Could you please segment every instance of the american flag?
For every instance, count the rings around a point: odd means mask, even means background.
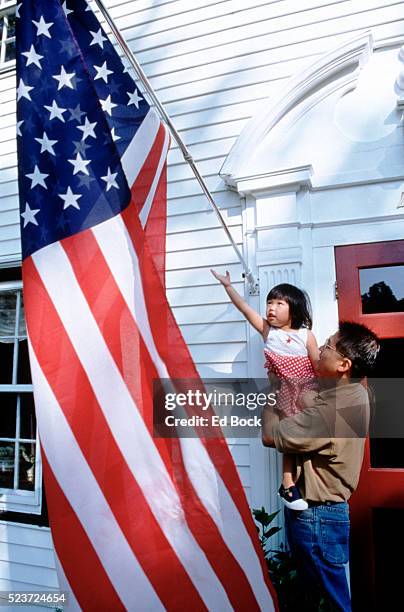
[[[150,248],[146,225],[164,185],[164,168],[168,137],[137,90],[85,0],[25,0],[17,5],[17,116],[24,292],[31,366],[49,512],[61,587],[70,593],[69,609],[98,610],[231,610],[273,610],[274,600],[251,516],[234,463],[223,438],[163,439],[153,437],[152,408],[152,379],[199,377],[167,302],[161,278],[161,259],[155,265],[156,251]]]

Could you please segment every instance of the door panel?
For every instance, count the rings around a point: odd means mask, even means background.
[[[404,241],[387,242],[336,247],[335,252],[337,277],[339,318],[363,323],[376,332],[381,339],[382,346],[374,376],[376,404],[371,431],[379,431],[383,420],[399,413],[403,404],[404,392],[402,383],[404,371]],[[353,610],[367,610],[390,609],[388,605],[401,600],[401,588],[393,568],[392,553],[397,550],[402,551],[402,538],[404,519],[404,438],[394,438],[394,430],[392,435],[367,439],[365,453],[359,485],[350,502],[352,524],[352,543],[351,566]]]

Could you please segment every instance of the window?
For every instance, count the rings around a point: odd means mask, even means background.
[[[11,277],[18,278],[18,267],[0,271],[0,344],[0,510],[10,512],[24,512],[41,514],[41,466],[32,388],[29,365],[21,280],[3,280]]]
[[[15,11],[16,3],[9,0],[0,0],[0,68],[4,68],[14,66],[15,54]]]

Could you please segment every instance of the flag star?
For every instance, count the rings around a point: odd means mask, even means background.
[[[110,115],[112,115],[112,108],[116,107],[118,105],[116,104],[111,102],[111,95],[110,95],[104,100],[100,99],[102,110]]]
[[[63,210],[64,208],[64,210],[70,206],[72,206],[78,209],[80,209],[80,207],[77,201],[78,199],[82,197],[82,195],[80,194],[75,194],[74,195],[69,185],[65,194],[58,194],[59,197],[64,200]]]
[[[23,97],[31,101],[31,98],[29,92],[34,88],[30,86],[29,86],[24,83],[23,79],[20,79],[19,84],[17,90],[17,101],[18,101]]]
[[[120,139],[121,139],[121,137],[115,134],[115,128],[114,126],[111,130],[111,135],[114,142]]]
[[[51,36],[49,32],[50,27],[54,24],[51,22],[46,23],[42,15],[38,23],[32,19],[32,23],[37,27],[37,36],[43,35],[49,38],[51,38]]]
[[[79,152],[77,154],[75,161],[74,159],[68,160],[73,166],[74,167],[73,174],[78,174],[76,173],[82,172],[88,175],[89,173],[88,169],[86,167],[90,162],[90,160],[83,160]]]
[[[64,66],[61,66],[61,71],[59,75],[54,75],[53,78],[57,80],[59,82],[58,86],[58,90],[62,89],[63,86],[65,86],[73,89],[74,87],[72,83],[71,82],[72,79],[75,75],[75,73],[66,73]]]
[[[119,187],[116,181],[116,177],[118,173],[111,173],[110,167],[108,167],[107,173],[108,174],[100,178],[106,182],[106,191],[108,191],[112,187],[119,189]]]
[[[141,95],[140,97],[138,94],[138,92],[136,88],[135,91],[133,93],[127,92],[127,94],[129,97],[129,102],[126,104],[129,105],[133,104],[137,107],[135,108],[139,108],[139,102],[143,99]]]
[[[31,209],[28,203],[27,202],[25,206],[25,210],[22,214],[21,212],[21,216],[24,220],[24,223],[23,228],[24,228],[30,223],[34,224],[34,225],[38,226],[38,222],[36,219],[36,215],[41,210],[39,209]]]
[[[55,155],[54,148],[53,150],[53,145],[57,143],[59,141],[55,140],[50,140],[47,135],[45,131],[43,133],[43,137],[41,138],[35,138],[35,140],[41,144],[41,153],[48,151],[50,154]]]
[[[85,112],[81,110],[80,104],[76,104],[78,105],[74,108],[70,108],[68,109],[70,113],[70,117],[69,121],[75,120],[79,122],[81,121],[82,114],[83,115],[85,115]]]
[[[63,113],[67,110],[66,108],[58,107],[58,106],[55,100],[54,100],[52,104],[52,106],[46,106],[45,104],[44,108],[48,110],[50,112],[50,116],[49,119],[51,120],[57,117],[60,121],[65,122],[65,120],[63,116]]]
[[[15,14],[16,18],[20,18],[20,16],[19,11],[22,5],[22,2],[16,5],[16,9]]]
[[[22,55],[27,57],[27,66],[33,64],[37,65],[41,70],[42,68],[40,62],[40,61],[44,56],[41,55],[37,53],[36,52],[33,44],[32,43],[30,50],[26,52],[23,52]]]
[[[17,136],[22,136],[21,130],[20,129],[22,125],[24,122],[24,120],[20,120],[22,121],[17,121],[17,127],[16,125],[17,131]]]
[[[67,40],[63,40],[59,41],[60,46],[62,51],[63,51],[69,54],[73,54],[75,50],[75,46],[72,40],[68,39]]]
[[[90,11],[91,11],[91,9],[90,2],[93,0],[86,0],[87,4],[87,6],[85,10],[85,12]]]
[[[82,140],[87,140],[85,139],[89,136],[93,136],[91,137],[96,138],[95,134],[94,129],[97,124],[97,122],[91,123],[89,121],[87,117],[86,116],[85,122],[83,126],[77,126],[77,128],[83,132]]]
[[[86,153],[86,151],[89,147],[90,149],[90,145],[86,144],[85,141],[81,140],[82,141],[73,141],[73,145],[75,146],[74,153],[75,154],[79,153],[84,155],[85,157]]]
[[[62,4],[62,7],[66,17],[71,13],[75,11],[72,10],[67,8],[67,3],[65,0]]]
[[[98,32],[96,32],[90,31],[90,33],[93,37],[93,39],[90,44],[91,47],[93,45],[98,43],[103,50],[103,44],[107,39],[107,38],[103,36],[102,30],[103,29],[99,28]]]
[[[81,187],[85,186],[88,189],[92,188],[91,187],[91,183],[95,181],[95,180],[93,177],[85,175],[80,175],[78,178],[78,186]]]
[[[106,65],[106,61],[105,61],[102,66],[97,66],[93,65],[97,73],[95,77],[94,76],[94,80],[100,79],[102,78],[107,84],[108,80],[108,75],[113,73],[113,71],[109,70]]]
[[[24,175],[31,180],[31,189],[33,189],[36,185],[40,185],[44,187],[46,189],[48,189],[45,183],[45,178],[49,176],[48,174],[42,173],[40,171],[38,167],[38,165],[35,165],[34,169],[34,173]]]

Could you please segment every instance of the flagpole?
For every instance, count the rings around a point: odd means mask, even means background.
[[[215,212],[236,254],[244,269],[244,276],[248,281],[250,288],[250,294],[255,295],[258,293],[258,283],[245,261],[227,226],[225,221],[193,159],[189,151],[175,127],[166,111],[159,100],[143,70],[121,34],[109,12],[102,0],[94,0],[103,15],[123,52],[135,71],[139,79],[144,86],[150,99],[159,113],[161,118],[168,127],[174,139],[181,150],[184,158],[191,168],[202,190]]]

